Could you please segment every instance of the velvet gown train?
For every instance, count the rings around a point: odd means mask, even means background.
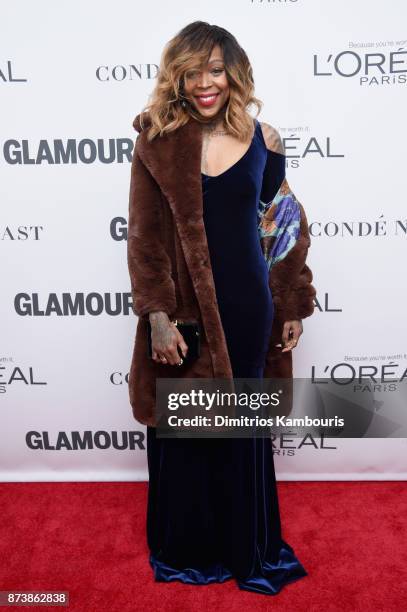
[[[269,594],[276,594],[286,584],[307,575],[291,547],[282,538],[271,438],[158,438],[154,427],[147,427],[147,451],[149,475],[147,518],[147,538],[150,551],[150,563],[157,581],[181,580],[186,583],[203,584],[235,578],[239,588]],[[273,318],[273,303],[268,281],[268,269],[262,253],[257,230],[257,207],[259,199],[271,201],[285,175],[285,156],[267,149],[259,122],[255,119],[255,131],[249,149],[232,167],[214,177],[202,174],[204,220],[221,320],[224,329],[234,377],[262,378]]]

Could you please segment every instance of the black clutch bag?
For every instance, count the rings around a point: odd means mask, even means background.
[[[194,321],[189,322],[185,322],[174,320],[173,322],[183,337],[188,349],[186,357],[183,357],[180,347],[178,349],[179,354],[184,360],[184,362],[188,362],[200,356],[200,345],[201,331],[199,323]],[[149,320],[147,321],[148,333],[147,337],[148,341],[148,356],[152,358],[151,328],[151,324]]]

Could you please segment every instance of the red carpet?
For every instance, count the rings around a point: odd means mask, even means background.
[[[177,583],[154,583],[148,562],[144,530],[147,483],[26,483],[0,484],[1,520],[0,553],[0,590],[67,590],[70,595],[70,608],[46,607],[41,609],[92,612],[123,612],[139,610],[153,611],[157,609],[176,612],[208,610],[235,612],[244,610],[335,611],[393,611],[407,609],[407,488],[404,482],[282,482],[278,484],[284,536],[293,548],[310,575],[288,586],[276,597],[240,591],[233,579],[222,584],[194,586]]]

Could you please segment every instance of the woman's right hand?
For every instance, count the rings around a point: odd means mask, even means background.
[[[159,311],[149,313],[149,318],[151,326],[152,359],[158,363],[174,365],[179,364],[181,358],[177,348],[179,346],[184,357],[186,356],[188,348],[181,333],[179,331],[174,323],[170,321],[166,312]]]

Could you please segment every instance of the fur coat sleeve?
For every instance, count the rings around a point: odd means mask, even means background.
[[[285,212],[279,211],[278,206],[274,205],[266,222],[273,223],[279,212],[282,213],[283,218],[277,228],[280,232],[274,244],[273,251],[275,251],[279,241],[283,242],[288,236],[290,231],[294,231],[292,243],[282,259],[271,260],[269,278],[275,309],[275,316],[282,322],[303,319],[313,314],[316,291],[312,284],[313,274],[306,262],[308,251],[311,244],[307,219],[304,207],[297,200],[285,179],[278,193],[284,192],[287,199],[284,204]],[[295,229],[289,223],[293,216],[297,219]],[[294,206],[294,210],[287,211],[290,206]],[[264,241],[265,238],[263,234],[260,240]],[[265,247],[266,253],[270,252]]]
[[[312,284],[313,274],[306,261],[311,242],[306,214],[303,206],[297,199],[286,178],[286,158],[284,146],[277,130],[264,122],[262,126],[268,151],[268,158],[264,172],[262,190],[258,210],[258,226],[260,243],[269,269],[269,282],[273,298],[276,319],[282,324],[287,321],[304,319],[314,313],[314,299],[316,291]]]
[[[163,238],[163,204],[161,190],[154,179],[141,160],[138,152],[139,136],[135,144],[132,161],[129,203],[127,253],[134,313],[140,318],[148,318],[148,313],[154,311],[164,311],[170,316],[176,309],[176,297],[174,281],[171,272],[171,264]]]

